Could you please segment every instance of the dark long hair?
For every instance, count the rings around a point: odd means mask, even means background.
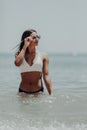
[[[18,52],[20,52],[21,51],[24,45],[24,39],[29,36],[34,32],[38,33],[37,32],[37,31],[33,29],[29,29],[31,30],[25,30],[22,35],[20,45],[19,43]]]

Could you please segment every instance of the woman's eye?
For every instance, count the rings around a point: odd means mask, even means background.
[[[37,37],[33,36],[33,40],[34,39]]]

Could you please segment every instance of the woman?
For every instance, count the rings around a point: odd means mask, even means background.
[[[24,31],[23,35],[22,36],[21,41],[18,52],[16,53],[15,58],[15,62],[14,62],[16,66],[18,66],[20,68],[21,78],[22,79],[20,85],[19,90],[20,94],[22,92],[28,94],[33,94],[41,92],[45,91],[44,90],[42,82],[42,76],[49,94],[50,96],[52,93],[52,87],[51,80],[49,74],[48,63],[49,65],[49,60],[47,55],[43,53],[40,53],[36,48],[37,45],[38,47],[38,43],[40,38],[37,34],[36,30],[30,29],[32,30],[28,30]]]

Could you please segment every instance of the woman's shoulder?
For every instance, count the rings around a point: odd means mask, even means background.
[[[48,60],[48,53],[44,52],[40,52],[40,54],[43,60]]]

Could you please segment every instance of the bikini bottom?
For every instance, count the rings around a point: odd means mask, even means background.
[[[25,91],[20,88],[19,87],[19,92],[23,92],[27,94],[34,94],[40,92],[44,92],[44,90],[43,85],[39,90],[31,92],[29,92]]]

